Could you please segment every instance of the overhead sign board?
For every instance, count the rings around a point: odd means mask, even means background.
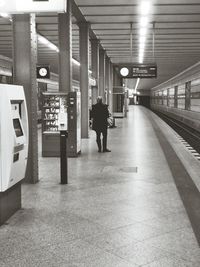
[[[49,12],[66,12],[67,5],[66,7],[67,0],[0,0],[0,9],[1,13],[15,14],[30,13]]]
[[[157,76],[157,66],[154,64],[128,64],[124,63],[126,64],[121,64],[117,66],[116,65],[116,69],[119,73],[122,78],[156,78]]]

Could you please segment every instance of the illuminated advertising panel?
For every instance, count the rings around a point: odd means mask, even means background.
[[[24,13],[29,13],[48,12],[66,12],[66,0],[0,0],[0,7],[1,13],[17,14]]]

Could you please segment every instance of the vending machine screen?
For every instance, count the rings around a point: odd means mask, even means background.
[[[13,124],[15,131],[16,136],[18,137],[23,136],[23,132],[21,127],[19,119],[13,119]]]

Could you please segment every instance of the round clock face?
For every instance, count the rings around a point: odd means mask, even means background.
[[[42,76],[43,77],[47,75],[47,71],[46,68],[41,68],[39,71],[40,76]]]
[[[129,69],[125,67],[124,67],[120,70],[120,74],[125,77],[126,76],[129,74]]]

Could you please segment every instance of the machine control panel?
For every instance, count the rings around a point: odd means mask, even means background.
[[[28,151],[28,118],[27,114],[26,101],[23,88],[22,86],[2,84],[0,84],[0,148],[0,193],[5,191],[24,178],[25,175]]]
[[[75,102],[75,98],[74,97],[70,97],[69,100],[69,106],[72,107],[74,106]]]

